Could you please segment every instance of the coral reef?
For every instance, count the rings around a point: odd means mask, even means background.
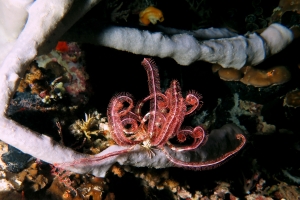
[[[1,84],[1,91],[11,91],[8,93],[12,94],[18,81],[18,77],[22,77],[25,69],[20,67],[29,61],[33,60],[36,55],[47,51],[56,45],[58,38],[78,19],[86,12],[98,2],[90,2],[74,3],[74,6],[69,6],[71,3],[64,1],[56,2],[52,2],[51,6],[45,4],[41,1],[36,1],[30,6],[29,13],[29,17],[26,25],[16,42],[17,48],[13,49],[3,62],[3,67],[1,67],[1,73],[5,78],[1,79],[6,83]],[[223,66],[235,66],[240,67],[246,63],[245,57],[253,59],[252,63],[257,63],[262,61],[265,57],[264,49],[262,45],[262,38],[266,41],[271,54],[278,52],[288,44],[292,39],[291,31],[279,25],[274,24],[263,32],[260,37],[256,35],[250,35],[249,39],[238,37],[228,40],[231,47],[231,40],[249,40],[248,43],[255,40],[259,42],[250,48],[251,56],[246,56],[245,51],[239,49],[239,52],[243,53],[243,57],[235,56],[233,57],[229,54],[223,54],[221,51],[220,56],[224,59],[224,55],[228,55],[229,60],[224,60]],[[119,39],[125,41],[129,41],[130,47],[132,47],[129,36],[133,36],[134,41],[143,41],[144,36],[139,39],[136,37],[142,33],[137,30],[126,28],[109,28],[99,37],[101,41],[114,48],[118,49],[117,45],[110,43],[114,41],[120,44]],[[2,127],[15,127],[14,138],[23,137],[28,134],[29,138],[33,139],[32,143],[40,144],[40,146],[52,146],[49,138],[34,137],[30,131],[19,126],[5,117],[3,113]],[[24,145],[16,139],[12,140],[10,133],[6,136],[1,134],[1,139],[17,147],[22,149],[26,152],[35,153],[29,150],[33,147],[24,150]],[[184,41],[198,48],[198,41],[192,36],[185,34],[180,34],[184,37],[175,41]],[[179,54],[170,53],[179,56],[177,59],[183,64],[187,64],[199,59],[192,58],[189,56],[181,57],[186,53],[177,53]],[[3,95],[0,102],[3,102],[1,111],[5,112],[5,106],[9,101],[10,95]],[[282,37],[281,43],[278,45],[267,36],[271,34],[274,39],[274,33],[278,37]],[[38,31],[36,35],[31,32],[37,27],[48,27],[47,30]],[[160,38],[159,41],[142,42],[143,48],[138,47],[138,49],[143,49],[147,50],[144,45],[145,43],[150,44],[155,44],[160,42]],[[40,12],[49,13],[45,19],[38,17]],[[172,50],[177,50],[173,44],[180,45],[177,47],[184,47],[178,43],[171,42]],[[57,160],[73,160],[76,156],[68,159],[66,155]],[[216,44],[224,40],[213,40],[207,43]],[[121,34],[118,36],[128,36],[125,40],[121,37],[117,37],[114,33]],[[237,61],[232,61],[231,58],[239,58],[238,64],[233,64]],[[138,35],[127,34],[123,34],[122,31],[130,33],[132,31]],[[217,53],[212,54],[207,52],[209,54],[201,53],[201,55],[217,55]],[[44,159],[48,160],[53,156],[46,155]],[[83,8],[79,14],[75,8]],[[240,47],[247,47],[239,44],[245,43],[235,43]],[[143,52],[132,50],[133,52],[143,54]],[[65,23],[59,23],[63,18]],[[206,45],[206,40],[200,43]],[[252,49],[254,46],[259,48],[256,50]],[[37,40],[39,40],[38,46],[35,45]],[[160,44],[168,46],[168,41],[166,44],[162,43]],[[197,52],[190,52],[195,56]],[[58,8],[53,9],[49,12],[49,8]],[[41,149],[40,156],[44,152]],[[186,52],[186,48],[183,48],[184,52]],[[71,155],[73,151],[68,151]],[[175,33],[174,39],[177,38]],[[55,148],[57,152],[59,148]],[[114,40],[109,39],[114,37]],[[164,56],[167,53],[163,52]],[[156,56],[156,54],[149,53]],[[55,32],[55,34],[50,34]]]
[[[56,47],[56,50],[51,51],[49,54],[36,57],[35,61],[36,61],[39,67],[50,71],[54,76],[54,80],[50,80],[51,91],[44,92],[44,96],[45,102],[50,103],[51,99],[55,99],[62,98],[65,93],[71,95],[71,101],[80,103],[86,103],[83,101],[87,101],[89,96],[90,90],[88,83],[89,76],[85,71],[84,61],[81,50],[77,43],[73,42],[69,43],[65,42],[59,42]],[[63,47],[60,46],[63,44]]]
[[[37,0],[15,1],[9,0],[0,3],[0,93],[0,139],[12,146],[1,143],[2,160],[0,170],[0,199],[183,199],[299,199],[299,163],[294,161],[299,157],[300,139],[298,94],[299,90],[299,26],[298,1],[280,1],[276,9],[276,3],[262,0],[230,1],[215,0],[211,1],[176,0],[171,2],[150,0],[140,1],[136,0],[48,1]],[[146,56],[155,56],[158,68],[148,68],[148,95],[144,72],[139,63]],[[213,66],[223,80],[211,72],[211,64],[219,64]],[[140,16],[150,5],[150,15]],[[191,115],[196,106],[201,112]],[[109,104],[108,118],[103,114]],[[143,101],[137,103],[130,94]],[[205,171],[194,171],[189,169],[212,169]],[[155,22],[146,26],[141,26],[140,19],[146,24]],[[242,141],[236,138],[242,133]],[[93,87],[93,92],[89,86],[90,82]],[[218,167],[232,157],[230,161]],[[194,91],[201,91],[201,95]]]
[[[72,118],[60,120],[62,117],[56,114],[63,110],[62,116],[68,113],[74,114],[74,112],[87,103],[91,94],[91,90],[87,81],[88,76],[84,69],[84,60],[79,47],[76,43],[65,43],[65,51],[61,52],[57,50],[52,51],[46,55],[39,56],[30,64],[25,72],[25,76],[21,80],[14,97],[11,101],[7,114],[13,119],[17,121],[20,115],[27,115],[29,118],[35,115],[40,115],[41,118],[37,117],[34,121],[39,122],[42,118],[44,121],[51,120],[50,123],[59,128],[58,132],[61,139],[62,144],[66,145],[69,143],[64,141],[63,131],[61,129],[61,124],[68,123]],[[52,128],[46,131],[50,136]],[[31,127],[32,122],[28,122],[27,126]],[[40,127],[44,129],[49,126]],[[69,145],[72,140],[70,140]]]

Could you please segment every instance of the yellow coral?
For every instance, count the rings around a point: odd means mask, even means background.
[[[17,90],[20,92],[24,92],[28,86],[35,87],[33,86],[37,85],[37,81],[42,80],[44,75],[43,74],[41,70],[40,70],[35,62],[32,62],[29,67],[29,70],[27,74],[26,72],[25,78],[21,80],[20,84],[19,85]],[[37,94],[41,91],[37,89],[35,91],[32,87],[31,89],[33,94],[35,93]],[[44,89],[43,87],[41,90]]]
[[[114,165],[113,166],[111,170],[113,173],[114,174],[118,176],[120,179],[125,173],[125,172],[120,166]]]
[[[164,21],[164,19],[162,11],[152,6],[149,6],[144,10],[139,13],[139,20],[141,24],[146,26],[150,24],[150,23],[155,24],[156,24],[158,20],[160,22]]]
[[[85,120],[77,120],[75,123],[76,126],[78,130],[83,132],[87,139],[89,140],[91,139],[91,135],[98,135],[99,131],[100,132],[98,128],[98,121],[95,116],[91,116],[90,114],[85,114]]]

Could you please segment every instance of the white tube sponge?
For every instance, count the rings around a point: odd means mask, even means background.
[[[216,63],[220,64],[224,68],[230,67],[234,68],[239,69],[247,64],[252,65],[257,65],[265,59],[266,55],[264,49],[264,42],[255,32],[247,37],[239,36],[231,38],[204,41],[199,43],[201,47],[201,52],[199,52],[199,56],[198,60],[206,61],[212,63]]]
[[[30,4],[31,4],[33,0],[7,0],[3,1],[0,1],[0,33],[1,37],[0,38],[1,42],[6,41],[13,41],[16,39],[23,28],[27,19],[28,15],[27,9]]]
[[[140,54],[150,56],[157,56],[162,58],[169,57],[173,58],[178,63],[182,65],[188,65],[198,60],[203,60],[212,63],[217,63],[225,67],[233,67],[239,69],[247,63],[255,65],[262,61],[265,57],[264,42],[261,37],[254,33],[246,37],[240,36],[222,39],[215,39],[199,41],[196,38],[189,34],[185,33],[168,36],[160,32],[155,33],[151,33],[147,31],[141,31],[137,29],[120,27],[109,27],[100,32],[97,38],[97,44],[98,44],[120,50],[128,51],[136,54]]]
[[[205,29],[201,29],[190,31],[177,29],[173,28],[165,27],[158,25],[157,26],[157,27],[159,31],[169,35],[182,34],[186,33],[187,34],[191,35],[199,40],[217,39],[224,38],[228,38],[238,36],[238,34],[229,30],[225,28],[213,28],[213,27]]]
[[[5,57],[13,47],[15,41],[24,27],[28,17],[28,14],[27,9],[33,1],[34,0],[4,0],[0,1],[0,53],[0,67],[2,62]]]
[[[291,30],[279,24],[271,24],[266,30],[261,33],[261,37],[265,40],[267,48],[266,50],[268,50],[270,55],[276,54],[286,47],[289,43],[291,43],[293,39],[293,35]]]
[[[194,31],[194,32],[167,30],[167,28],[161,29],[168,33],[167,35],[163,32],[156,32],[154,33],[133,28],[119,27],[112,26],[98,31],[98,33],[90,31],[88,36],[83,41],[110,47],[116,49],[149,56],[155,56],[163,58],[167,57],[171,57],[178,63],[182,65],[188,65],[198,60],[202,60],[212,63],[217,63],[224,67],[230,67],[239,69],[246,65],[256,65],[263,61],[268,56],[278,52],[284,48],[292,41],[293,37],[292,32],[285,27],[279,24],[273,24],[264,31],[261,36],[255,33],[243,36],[237,36],[233,33],[229,34],[228,30],[224,29],[219,29],[221,36],[223,31],[227,38],[203,40],[199,40],[201,31]],[[206,29],[204,32],[204,37],[207,37],[209,30],[216,36],[215,29]],[[175,33],[172,36],[168,34]]]

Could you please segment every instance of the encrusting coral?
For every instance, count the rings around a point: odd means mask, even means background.
[[[86,199],[91,199],[98,200],[103,199],[103,195],[108,189],[105,179],[92,176],[87,174],[83,175],[78,174],[67,171],[58,171],[53,169],[51,174],[55,176],[50,186],[47,190],[47,196],[51,197],[51,199],[75,200]]]
[[[88,90],[89,86],[87,83],[89,77],[85,71],[83,64],[81,50],[78,45],[78,44],[74,42],[70,43],[64,42],[59,42],[55,50],[52,50],[49,54],[36,57],[36,59],[31,63],[26,71],[25,77],[21,80],[17,90],[19,92],[25,92],[28,88],[32,94],[37,94],[41,98],[42,102],[49,104],[64,98],[68,94],[70,98],[73,102],[84,102],[84,98],[88,99],[89,94]]]
[[[239,70],[232,68],[223,68],[220,66],[222,68],[218,69],[218,74],[220,78],[221,79],[227,81],[240,81],[243,76],[243,73]],[[213,67],[215,68],[214,65]]]
[[[244,74],[243,78],[239,81],[247,85],[252,85],[256,87],[263,87],[273,85],[279,85],[285,83],[290,80],[291,76],[291,75],[287,68],[283,66],[277,66],[270,68],[267,70],[263,70],[254,68],[250,66],[247,66],[243,68]]]
[[[51,71],[55,75],[56,79],[51,83],[52,87],[62,90],[62,93],[66,92],[74,98],[74,99],[79,98],[80,94],[84,93],[88,93],[89,86],[87,82],[89,78],[88,74],[85,72],[85,68],[84,63],[82,58],[82,54],[81,50],[76,42],[69,43],[59,41],[55,49],[48,54],[39,56],[34,59],[38,64],[39,67],[44,68]],[[55,85],[59,85],[56,88]]]
[[[49,89],[49,84],[47,87],[47,84],[39,84],[39,82],[46,82],[42,80],[46,77],[45,76],[41,69],[39,69],[39,68],[35,62],[33,62],[29,65],[29,69],[25,76],[25,78],[20,81],[20,84],[17,90],[17,91],[22,92],[24,92],[29,86],[30,88],[32,93],[35,94],[39,94],[43,91]]]
[[[219,65],[213,65],[212,67],[212,71],[214,72],[218,72],[220,79],[227,81],[239,81],[247,85],[251,85],[255,87],[264,87],[283,84],[287,82],[291,79],[291,74],[289,70],[284,66],[276,66],[266,69],[267,70],[259,69],[255,68],[251,66],[245,66],[239,70],[232,68],[223,68]]]
[[[27,168],[20,172],[16,174],[10,173],[12,172],[7,172],[8,179],[9,179],[14,186],[18,191],[25,190],[32,190],[35,192],[39,190],[43,189],[48,185],[49,181],[47,177],[47,175],[43,174],[41,168],[37,162],[29,162],[29,164]]]
[[[298,107],[300,107],[300,90],[296,89],[297,90],[294,90],[290,92],[288,92],[285,96],[283,105],[285,106],[297,108]]]
[[[278,7],[276,7],[273,11],[273,13],[271,17],[271,23],[278,22],[282,21],[282,16],[287,12],[293,13],[294,14],[294,18],[292,21],[295,23],[300,22],[297,19],[296,14],[299,14],[300,10],[300,4],[299,0],[280,0],[279,3]],[[290,25],[292,24],[288,24],[286,25]],[[288,22],[283,22],[286,23]]]

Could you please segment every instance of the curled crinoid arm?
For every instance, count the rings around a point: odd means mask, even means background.
[[[121,116],[119,117],[124,116],[134,108],[133,97],[131,94],[127,93],[119,93],[112,97],[108,106],[108,114],[111,114]]]
[[[58,168],[68,168],[66,167],[85,165],[89,166],[94,164],[101,165],[101,161],[105,162],[103,161],[106,159],[115,156],[121,155],[129,152],[132,151],[132,150],[134,146],[131,147],[126,149],[125,149],[105,154],[101,156],[96,156],[79,159],[75,161],[71,162],[58,163],[54,163],[53,165]]]
[[[191,137],[193,140],[192,144],[185,145],[181,146],[177,146],[169,142],[168,140],[167,144],[172,150],[177,151],[185,151],[192,150],[197,148],[204,143],[206,139],[205,132],[203,128],[199,126],[198,126],[193,129],[190,127],[187,128],[183,130],[181,130],[176,134],[177,140],[181,143],[185,142],[187,138],[187,137]]]
[[[108,119],[108,124],[109,126],[112,139],[119,145],[122,146],[138,144],[136,143],[138,142],[128,139],[124,132],[124,127],[122,121],[122,117],[126,116],[133,109],[134,105],[133,106],[133,101],[130,95],[125,93],[124,93],[116,95],[112,98],[109,104],[107,113]],[[125,103],[128,103],[127,107],[124,106]]]
[[[122,125],[123,127],[123,132],[126,134],[131,135],[138,131],[139,127],[139,121],[140,121],[137,115],[131,112],[128,113],[128,114],[122,117],[121,118]]]
[[[211,169],[215,168],[221,165],[243,148],[246,142],[246,139],[244,135],[242,134],[237,134],[236,137],[237,140],[240,140],[240,144],[233,150],[226,153],[216,159],[211,160],[207,161],[200,162],[196,162],[190,161],[192,162],[184,161],[180,160],[176,158],[171,155],[170,154],[166,148],[162,148],[161,150],[165,153],[166,157],[173,163],[178,166],[181,167],[198,170]]]
[[[186,96],[185,101],[185,102],[187,106],[187,110],[186,115],[187,115],[191,114],[197,110],[198,110],[202,107],[203,103],[201,100],[202,99],[202,95],[197,92],[193,90],[191,91],[189,91]]]
[[[163,112],[167,109],[168,103],[167,97],[162,93],[157,93],[148,96],[141,101],[138,102],[136,106],[134,111],[140,118],[141,120],[143,117],[142,110],[145,103],[150,100],[154,98],[157,98],[157,110],[153,110],[151,111]]]
[[[150,137],[154,137],[158,134],[158,130],[162,123],[162,119],[164,122],[165,117],[163,113],[166,113],[167,107],[167,98],[164,94],[160,93],[156,93],[158,94],[152,94],[143,99],[142,101],[138,103],[135,109],[135,111],[136,115],[140,117],[143,128],[145,129]],[[156,102],[157,106],[154,110],[154,108],[150,108],[150,111],[143,116],[142,111],[142,110],[144,103],[150,100],[150,103],[152,98],[156,98]]]

